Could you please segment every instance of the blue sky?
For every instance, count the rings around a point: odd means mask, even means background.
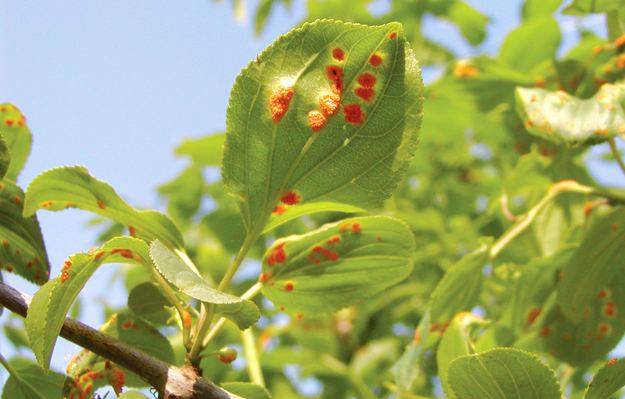
[[[223,130],[225,123],[225,110],[231,85],[242,67],[280,34],[285,32],[304,15],[304,1],[298,1],[290,12],[279,7],[261,38],[255,38],[250,24],[236,24],[228,1],[216,4],[209,0],[187,0],[180,2],[161,0],[109,0],[105,2],[70,1],[66,0],[33,3],[19,0],[0,0],[0,102],[12,101],[27,115],[34,138],[33,151],[19,182],[24,187],[40,172],[56,166],[80,164],[85,166],[97,177],[110,183],[130,203],[139,207],[163,209],[164,205],[155,192],[155,187],[176,175],[185,163],[172,155],[172,150],[183,138]],[[94,246],[95,232],[84,227],[91,216],[78,210],[57,213],[41,212],[39,216],[55,275],[67,256]],[[485,0],[469,1],[493,17],[490,39],[478,49],[470,49],[453,28],[430,19],[426,23],[426,30],[436,39],[453,46],[462,56],[496,51],[506,32],[518,23],[519,0],[500,2]],[[83,297],[88,301],[113,294],[102,282],[111,274],[102,269],[97,280],[89,283]],[[77,348],[64,342],[56,348],[52,364],[61,369]],[[29,294],[36,288],[15,277],[8,280]],[[82,319],[96,327],[101,323],[99,311],[95,314],[83,314]],[[0,339],[0,352],[8,355],[6,342]],[[596,26],[602,22],[594,18],[585,23]],[[384,9],[386,0],[376,1],[379,9]],[[574,28],[573,23],[565,21],[565,30]],[[249,9],[254,9],[257,1],[252,1]],[[0,382],[5,372],[0,368]],[[565,43],[573,39],[569,34]]]

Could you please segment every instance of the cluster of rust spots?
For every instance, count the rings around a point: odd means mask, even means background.
[[[359,86],[355,90],[355,94],[359,97],[368,102],[372,101],[375,95],[374,87],[377,80],[375,76],[369,73],[364,73],[358,77],[358,82]]]
[[[321,264],[323,260],[335,262],[339,259],[339,255],[336,251],[326,248],[320,245],[315,245],[312,249],[307,258],[312,262],[316,264]]]
[[[615,366],[617,364],[618,360],[616,358],[613,358],[609,359],[606,363],[606,364],[608,367]]]
[[[294,94],[294,90],[292,86],[281,85],[281,86],[275,88],[271,93],[269,97],[269,103],[272,119],[275,123],[279,123],[289,109],[289,106]]]
[[[52,201],[47,201],[43,202],[39,205],[43,208],[48,208],[54,205],[54,202]]]
[[[92,397],[93,385],[99,380],[108,380],[108,382],[113,388],[116,395],[121,395],[125,384],[125,374],[122,369],[111,365],[111,361],[106,360],[104,370],[98,371],[91,371],[87,370],[84,374],[72,377],[73,378],[66,383],[65,390],[69,391],[67,395],[67,399],[87,399]],[[68,371],[70,366],[68,364]]]
[[[134,253],[130,250],[128,249],[124,249],[119,248],[111,250],[111,254],[118,254],[123,257],[129,259],[135,259]]]
[[[270,266],[274,266],[286,262],[287,258],[286,252],[284,250],[286,243],[281,243],[272,248],[270,253],[267,259],[267,264]]]
[[[5,126],[10,127],[24,127],[26,124],[26,119],[18,108],[10,104],[6,104],[1,106],[0,107],[0,113],[5,113],[14,111],[18,113],[14,118],[9,118],[5,117],[3,122]]]
[[[301,196],[296,192],[294,191],[290,191],[286,193],[279,199],[283,204],[290,205],[294,205],[298,204],[301,200]]]
[[[60,278],[60,283],[64,283],[68,280],[70,276],[69,271],[72,266],[72,261],[68,258],[64,263],[61,273]]]

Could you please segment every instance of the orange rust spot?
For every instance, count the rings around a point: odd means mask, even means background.
[[[25,118],[22,116],[21,115],[17,122],[18,126],[23,127],[25,126]]]
[[[360,223],[353,223],[352,226],[352,232],[355,233],[360,233],[361,231],[361,227]]]
[[[375,53],[376,54],[372,54],[369,59],[369,63],[373,66],[376,67],[382,64],[382,58],[379,54]]]
[[[328,244],[332,244],[340,242],[341,239],[340,236],[336,235],[332,235],[327,242]]]
[[[333,83],[333,89],[340,95],[343,90],[343,79],[344,73],[343,68],[335,65],[330,65],[326,67],[326,72],[327,76]]]
[[[103,256],[104,256],[105,253],[106,252],[101,250],[101,251],[96,252],[96,254],[94,256],[95,259],[98,260]]]
[[[350,229],[350,225],[349,223],[345,223],[341,225],[338,232],[343,233]]]
[[[277,124],[281,120],[288,110],[290,102],[294,94],[293,87],[287,86],[280,86],[272,91],[269,100],[270,109],[273,121]]]
[[[607,289],[603,289],[599,292],[598,297],[598,299],[602,299],[608,297],[610,293],[609,292]]]
[[[27,262],[27,268],[32,268],[33,264],[33,261],[31,260]]]
[[[551,328],[549,326],[545,326],[539,331],[539,335],[542,337],[547,337],[551,332]]]
[[[299,320],[303,320],[304,317],[302,313],[297,313],[296,315],[296,319]]]
[[[583,206],[583,211],[585,216],[589,216],[594,206],[592,202],[585,202]]]
[[[308,123],[310,127],[314,132],[318,132],[326,126],[327,121],[327,117],[321,112],[314,110],[309,112],[308,117]]]
[[[97,201],[97,206],[101,209],[106,209],[106,206],[104,202],[100,200]]]
[[[546,82],[544,78],[537,78],[534,83],[536,87],[538,87],[542,88],[546,87]]]
[[[616,39],[614,43],[615,43],[617,47],[625,46],[625,35],[621,35]]]
[[[594,47],[592,51],[593,54],[596,55],[600,54],[604,49],[604,46],[602,45],[598,45]]]
[[[383,240],[381,236],[376,236],[376,240],[378,241],[382,241]]]
[[[389,36],[389,39],[393,40],[397,38],[397,32],[393,32],[389,33],[388,38]]]
[[[129,235],[133,237],[136,237],[136,229],[132,226],[128,226]]]
[[[294,289],[294,283],[292,282],[286,282],[283,287],[284,291],[288,292],[292,292]]]
[[[345,57],[345,51],[340,48],[334,48],[332,51],[332,57],[338,61],[343,61]]]
[[[122,323],[122,328],[127,330],[130,329],[137,329],[138,327],[138,325],[134,323],[134,322],[130,320],[127,320]]]
[[[345,120],[350,123],[355,124],[361,124],[364,120],[364,114],[359,104],[349,104],[344,106],[343,110],[345,115]]]
[[[608,317],[609,318],[615,317],[616,315],[617,310],[616,309],[613,302],[610,302],[604,307],[603,312],[604,316]]]
[[[184,327],[188,329],[189,328],[191,328],[192,324],[192,318],[189,312],[185,310],[186,311],[183,311],[182,319]]]
[[[358,78],[358,82],[361,86],[370,88],[375,86],[377,80],[375,76],[369,73],[362,73]]]
[[[66,271],[62,271],[60,278],[61,283],[62,283],[66,282],[69,278],[70,277],[68,272]]]
[[[467,78],[474,77],[479,75],[479,71],[476,67],[465,61],[461,61],[455,64],[453,72],[454,76],[461,78]]]
[[[340,105],[340,97],[338,93],[333,91],[322,94],[319,98],[319,104],[322,114],[326,116],[330,116],[335,114],[338,110]],[[309,115],[309,123],[312,128],[311,117],[311,113],[316,112],[317,111],[312,111]],[[325,126],[325,120],[324,123]]]
[[[269,280],[271,276],[271,273],[267,273],[263,272],[259,275],[258,281],[262,283],[263,282],[265,282]]]
[[[272,214],[276,215],[280,215],[287,211],[287,207],[283,205],[278,205],[272,210]]]
[[[5,239],[3,241],[2,239],[2,244],[5,249],[8,249],[9,245],[9,241]]]
[[[325,249],[322,251],[322,255],[328,260],[333,261],[337,261],[339,257],[337,253],[334,251]]]
[[[295,205],[299,203],[301,199],[300,195],[294,191],[290,191],[285,194],[280,198],[280,202],[281,202],[288,205]]]
[[[605,335],[609,335],[610,334],[612,330],[610,325],[606,323],[600,323],[598,327],[598,332],[601,334]]]
[[[287,243],[281,243],[272,249],[272,251],[270,254],[267,258],[267,262],[269,266],[273,266],[276,264],[285,262],[287,258],[286,254],[284,251],[284,247]]]
[[[419,329],[417,328],[415,331],[413,338],[413,342],[416,344],[419,344],[421,340],[421,333]]]
[[[312,251],[313,250],[315,252],[322,252],[324,250],[322,246],[316,245],[318,246],[313,247]]]
[[[14,121],[9,119],[8,119],[4,121],[5,125],[11,127],[14,123]]]
[[[608,368],[609,367],[616,365],[618,360],[616,358],[612,358],[608,360],[606,364],[607,364]]]
[[[279,308],[280,311],[284,312],[286,309],[287,308],[283,305],[280,305]]]
[[[18,205],[20,205],[22,202],[21,198],[19,196],[15,196],[13,199],[13,202]]]
[[[111,386],[112,386],[115,392],[118,396],[122,393],[122,389],[125,383],[125,376],[124,371],[118,368],[115,368],[112,372],[110,379]]]
[[[11,265],[7,265],[6,268],[7,272],[8,272],[12,273],[14,270],[12,266]]]
[[[371,88],[365,87],[359,87],[355,89],[355,94],[359,97],[368,102],[372,101],[375,95],[375,91]]]
[[[541,312],[541,308],[537,307],[531,309],[530,310],[527,315],[526,319],[527,323],[527,326],[531,326],[535,321],[537,319]]]
[[[72,265],[72,261],[69,259],[67,259],[64,263],[62,270],[68,270],[70,269]]]
[[[53,205],[53,201],[46,201],[42,203],[41,202],[41,207],[46,208],[47,208]]]

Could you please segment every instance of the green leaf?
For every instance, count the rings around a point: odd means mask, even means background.
[[[140,317],[157,326],[166,325],[172,314],[166,308],[172,305],[156,284],[149,282],[145,282],[138,285],[131,290],[128,297],[128,308],[130,309]]]
[[[222,388],[228,391],[245,399],[271,399],[271,396],[267,390],[261,386],[252,383],[240,382],[230,382],[221,384]]]
[[[552,15],[560,6],[563,0],[526,0],[523,5],[522,12],[523,18],[527,20],[532,18],[545,16],[546,15]]]
[[[610,398],[625,385],[625,359],[610,359],[596,372],[586,390],[583,399],[608,399]]]
[[[211,286],[198,274],[186,264],[173,252],[158,240],[155,240],[150,247],[150,254],[159,272],[173,285],[186,295],[199,300],[203,302],[216,305],[216,313],[221,313],[226,317],[233,321],[238,325],[240,329],[246,329],[258,320],[260,313],[257,306],[252,301],[244,300],[239,297],[219,291]]]
[[[284,305],[289,313],[299,312],[320,313],[331,312],[366,299],[406,278],[412,270],[413,235],[409,228],[399,220],[383,216],[346,219],[336,223],[325,225],[310,233],[299,236],[294,235],[277,241],[267,252],[263,260],[263,271],[259,280],[264,283],[263,294],[278,306]]]
[[[449,367],[449,382],[456,396],[461,399],[480,399],[484,398],[499,399],[517,398],[521,399],[560,399],[561,395],[558,383],[552,370],[541,362],[537,357],[521,350],[509,348],[499,348],[477,354],[462,356],[453,361]]]
[[[596,297],[614,278],[618,274],[625,270],[625,244],[625,208],[618,208],[596,220],[584,237],[578,249],[562,270],[562,277],[558,284],[558,303],[563,314],[572,321],[578,323],[584,318]]]
[[[538,88],[516,88],[517,110],[529,132],[537,136],[555,143],[573,146],[599,143],[615,136],[625,134],[625,83],[604,84],[593,97],[585,100],[577,98],[561,91],[553,92]]]
[[[175,154],[179,156],[186,156],[190,157],[193,163],[198,166],[218,166],[221,164],[222,156],[222,151],[226,136],[224,133],[219,132],[208,135],[202,137],[185,139],[175,150]]]
[[[21,189],[10,180],[5,178],[0,184],[0,266],[3,270],[16,273],[28,280],[37,284],[42,284],[48,280],[50,266],[39,224],[36,216],[24,217],[22,212],[24,200],[24,195]]]
[[[10,361],[11,373],[3,388],[2,399],[59,399],[62,395],[62,390],[65,378],[61,374],[54,372],[46,373],[39,367],[24,359],[17,358]]]
[[[26,124],[25,117],[17,107],[9,103],[0,104],[0,136],[2,136],[8,148],[11,160],[6,173],[6,177],[13,180],[16,180],[24,165],[30,153],[32,140],[32,135]]]
[[[462,35],[464,36],[471,45],[475,46],[483,42],[486,36],[486,28],[489,21],[489,18],[465,2],[463,1],[454,1],[449,8],[446,18],[458,26]]]
[[[489,254],[490,246],[485,244],[476,250],[466,255],[449,269],[432,294],[429,307],[431,323],[431,331],[438,331],[442,334],[453,317],[459,312],[471,310],[476,304],[482,289],[484,277],[483,270],[489,260]]]
[[[563,14],[570,15],[585,15],[591,13],[604,13],[625,8],[625,0],[574,0],[563,10]]]
[[[2,135],[0,133],[0,181],[5,176],[10,164],[10,156],[8,148],[6,143]]]
[[[557,50],[559,46],[561,37],[558,24],[554,18],[549,16],[538,17],[525,22],[510,33],[502,45],[500,52],[500,59],[517,70],[526,72],[543,62],[555,58]],[[535,44],[540,42],[540,46]]]
[[[106,263],[131,263],[148,264],[147,251],[147,245],[143,241],[129,237],[118,237],[108,242],[98,250],[90,253],[80,253],[72,256],[65,262],[60,276],[48,282],[37,291],[33,297],[26,319],[26,328],[32,349],[39,363],[44,369],[48,370],[52,352],[66,316],[72,304],[86,283],[101,264]]]
[[[460,313],[454,318],[445,331],[440,341],[436,354],[436,358],[438,369],[438,374],[441,380],[442,386],[448,399],[453,399],[457,398],[449,384],[448,377],[448,372],[451,362],[458,357],[474,353],[472,340],[470,336],[471,329],[474,325],[484,323],[481,319],[469,313]]]
[[[262,233],[265,234],[271,231],[279,226],[292,220],[303,216],[323,212],[361,213],[365,211],[364,209],[350,205],[333,202],[316,202],[290,207],[285,206],[278,212],[273,212],[272,215]]]
[[[283,36],[246,67],[238,77],[231,93],[227,116],[227,131],[222,174],[229,191],[238,197],[247,230],[258,234],[278,203],[295,204],[328,201],[339,202],[365,208],[376,207],[392,194],[415,150],[421,115],[422,85],[417,61],[406,44],[401,25],[394,23],[374,27],[323,20],[307,24]]]
[[[24,214],[28,216],[33,214],[39,209],[56,211],[74,207],[95,213],[105,217],[110,218],[123,225],[130,226],[136,236],[149,241],[157,238],[172,248],[183,248],[182,236],[175,224],[166,216],[156,211],[150,210],[138,210],[130,206],[118,196],[111,186],[92,177],[85,168],[77,166],[51,169],[37,176],[30,184],[27,190],[24,206]]]

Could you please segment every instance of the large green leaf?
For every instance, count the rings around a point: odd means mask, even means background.
[[[601,216],[591,227],[584,236],[581,244],[562,270],[562,276],[558,284],[558,303],[563,314],[574,322],[579,322],[584,318],[597,296],[616,276],[625,270],[625,239],[625,208],[618,208]]]
[[[550,16],[544,16],[531,19],[522,24],[510,33],[502,45],[500,52],[500,59],[517,70],[527,72],[542,62],[555,58],[557,50],[559,46],[561,37],[558,24],[555,19]],[[535,44],[540,42],[540,46]]]
[[[111,240],[98,249],[89,253],[81,253],[71,256],[65,263],[60,275],[47,283],[37,291],[33,297],[26,319],[26,327],[31,347],[40,365],[47,370],[56,340],[61,330],[66,315],[75,299],[96,270],[104,263],[128,263],[149,264],[148,251],[147,245],[141,240],[130,237],[118,237]]]
[[[441,334],[444,332],[446,327],[457,313],[470,310],[476,305],[481,292],[484,278],[483,270],[489,259],[489,246],[485,244],[476,250],[466,255],[449,269],[432,294],[429,307],[431,328],[431,331],[437,331]]]
[[[186,264],[171,250],[159,241],[154,241],[150,248],[150,254],[158,270],[168,281],[186,295],[199,300],[203,302],[216,305],[216,313],[221,313],[236,323],[240,329],[246,329],[258,320],[260,314],[257,306],[252,301],[244,300],[239,297],[220,291],[212,287],[198,274]]]
[[[588,386],[584,395],[584,399],[608,399],[610,398],[625,385],[625,359],[610,359],[596,372]]]
[[[584,15],[590,13],[603,13],[615,10],[622,10],[625,6],[625,0],[573,0],[563,11],[564,14],[573,15]]]
[[[378,206],[393,192],[415,150],[421,115],[421,98],[422,86],[417,60],[406,45],[402,27],[396,23],[373,27],[323,20],[307,24],[283,36],[244,69],[237,79],[232,91],[227,116],[227,133],[222,174],[228,188],[240,201],[244,220],[248,230],[258,233],[276,206],[282,202],[290,205],[324,201],[340,202],[366,208]]]
[[[24,198],[22,190],[9,179],[5,179],[0,182],[0,266],[3,270],[16,273],[30,281],[41,284],[48,280],[50,267],[41,231],[36,216],[24,217],[22,213]]]
[[[0,133],[0,181],[5,176],[10,164],[10,156],[8,148],[6,143],[2,135]]]
[[[560,399],[561,395],[558,383],[552,370],[541,362],[537,357],[521,350],[509,348],[499,348],[473,355],[462,356],[453,361],[449,368],[449,382],[454,392],[459,399],[481,399],[485,398],[496,399]]]
[[[400,220],[382,216],[345,219],[340,222],[326,225],[308,234],[278,239],[267,252],[263,260],[263,271],[259,280],[264,283],[263,293],[276,305],[285,306],[285,310],[291,313],[300,312],[316,313],[331,312],[346,306],[366,299],[406,278],[412,269],[413,238],[410,229]]]
[[[617,135],[625,135],[625,83],[604,84],[593,97],[588,99],[580,99],[562,91],[552,92],[539,88],[516,88],[517,110],[529,132],[537,136],[555,143],[573,146],[584,144],[592,144],[602,142]]]
[[[182,236],[175,224],[166,216],[156,211],[150,210],[138,210],[130,206],[118,196],[111,186],[92,177],[85,168],[77,166],[51,169],[37,176],[30,184],[27,190],[24,206],[24,215],[33,215],[38,209],[56,211],[74,207],[95,213],[110,218],[123,225],[128,226],[136,236],[148,240],[158,239],[174,248],[183,248]]]
[[[0,136],[3,137],[8,148],[11,160],[6,175],[9,179],[16,180],[28,157],[31,149],[32,137],[31,133],[26,124],[25,117],[17,107],[9,103],[0,104]]]
[[[45,373],[40,367],[24,359],[17,358],[10,361],[11,373],[3,388],[2,399],[57,399],[61,397],[64,380],[64,376],[58,373],[54,372]]]

